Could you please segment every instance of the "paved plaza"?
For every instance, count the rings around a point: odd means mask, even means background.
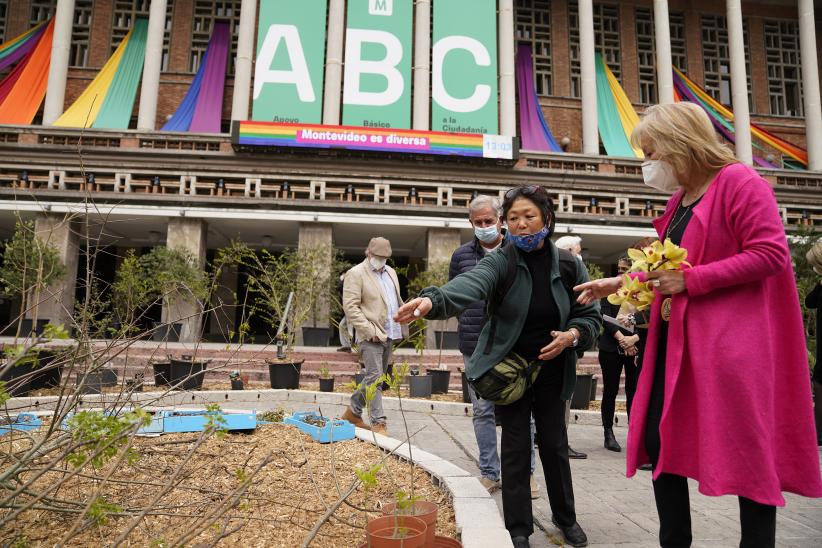
[[[602,427],[574,424],[569,427],[569,438],[574,449],[588,453],[588,460],[571,460],[578,519],[588,535],[590,546],[612,546],[657,547],[657,519],[649,472],[640,472],[632,479],[625,478],[624,453],[613,453],[602,448]],[[472,473],[479,475],[478,453],[470,417],[417,413],[406,413],[410,431],[426,426],[415,438],[415,446],[439,456]],[[691,481],[691,505],[695,547],[724,547],[739,546],[738,504],[736,497],[706,497],[697,492],[696,483]],[[777,547],[822,547],[822,501],[786,494],[787,506],[778,510],[777,527]],[[533,548],[562,545],[560,534],[552,524],[542,471],[538,463],[537,474],[542,490],[542,497],[534,502],[533,509],[538,528],[530,539]],[[389,436],[402,438],[401,418],[397,412],[388,411]],[[618,441],[625,447],[626,427],[614,428]],[[502,511],[501,496],[498,491],[493,497]]]

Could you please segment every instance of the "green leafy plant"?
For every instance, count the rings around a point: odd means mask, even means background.
[[[105,497],[100,496],[96,498],[92,504],[88,507],[87,515],[94,525],[98,527],[107,524],[109,515],[115,513],[119,513],[123,511],[122,507],[115,504],[110,503],[106,501]]]
[[[76,447],[65,459],[76,468],[82,466],[87,460],[96,468],[100,468],[113,457],[117,455],[121,448],[127,444],[130,431],[149,424],[151,419],[149,413],[141,409],[137,409],[120,415],[98,411],[79,411],[67,420],[67,426]],[[132,462],[140,456],[129,448],[128,460]]]
[[[326,379],[331,378],[330,372],[327,366],[321,366],[319,370],[319,378]]]

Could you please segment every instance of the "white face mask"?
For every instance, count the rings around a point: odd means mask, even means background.
[[[661,160],[648,160],[642,163],[642,170],[644,183],[651,187],[666,193],[672,193],[679,189],[679,184],[673,169],[669,163]]]
[[[385,265],[388,259],[375,257],[370,257],[369,262],[373,269],[377,270],[381,270]]]

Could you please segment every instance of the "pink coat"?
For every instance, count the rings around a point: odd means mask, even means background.
[[[822,496],[822,484],[812,409],[808,362],[800,309],[787,240],[772,189],[754,170],[740,163],[723,168],[695,208],[682,242],[693,268],[685,271],[686,291],[673,297],[667,350],[664,403],[660,425],[661,451],[654,478],[663,472],[696,479],[702,494],[715,496],[733,493],[767,505],[784,506],[783,490],[814,498]],[[649,335],[633,405],[628,436],[627,475],[634,476],[637,466],[650,462],[644,444],[647,414],[654,374],[662,298],[658,295],[653,304]],[[665,214],[653,223],[661,237],[680,200],[681,190],[669,200]]]

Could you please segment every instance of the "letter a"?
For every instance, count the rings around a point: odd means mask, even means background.
[[[311,103],[316,100],[314,90],[297,27],[292,25],[284,25],[272,24],[269,28],[255,64],[254,90],[253,99],[258,98],[264,85],[269,83],[280,84],[295,84],[300,102]],[[274,70],[270,68],[281,41],[284,40],[289,59],[291,70]]]

